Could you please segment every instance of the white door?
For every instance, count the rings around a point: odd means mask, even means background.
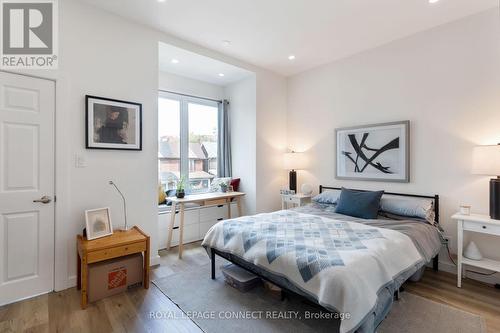
[[[0,305],[48,292],[53,290],[54,260],[54,126],[55,106],[55,84],[51,81],[24,76],[0,72]]]

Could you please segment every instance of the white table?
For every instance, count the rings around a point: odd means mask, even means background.
[[[171,221],[169,227],[169,231],[167,243],[167,250],[169,250],[171,245],[173,230],[175,222],[176,210],[177,206],[179,206],[180,219],[179,228],[179,259],[182,259],[184,223],[184,218],[185,204],[190,203],[196,203],[204,205],[216,203],[223,203],[227,204],[228,214],[228,219],[231,219],[231,202],[234,198],[237,203],[238,215],[242,216],[241,199],[246,193],[241,192],[211,192],[209,193],[191,195],[187,195],[183,198],[171,197],[167,199],[172,202],[171,211]]]
[[[299,193],[297,194],[293,194],[287,195],[285,194],[281,195],[282,201],[282,209],[289,209],[291,205],[293,207],[298,207],[303,206],[309,203],[311,203],[311,195],[301,194],[303,193]]]
[[[467,215],[457,214],[452,215],[452,219],[457,220],[457,247],[458,245],[457,254],[457,287],[461,288],[462,270],[462,265],[468,265],[492,271],[500,272],[500,261],[484,258],[481,260],[473,260],[463,257],[463,239],[464,231],[468,231],[492,235],[500,236],[500,220],[492,220],[489,216],[476,214]]]

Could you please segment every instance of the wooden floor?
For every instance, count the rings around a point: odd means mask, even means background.
[[[75,288],[36,297],[31,299],[0,307],[0,332],[101,332],[202,332],[194,323],[186,319],[173,320],[168,318],[151,319],[150,312],[170,313],[180,318],[182,312],[152,283],[149,291],[140,288],[93,303],[85,310],[80,310],[79,295]],[[462,289],[456,288],[456,277],[448,273],[428,270],[419,283],[408,283],[404,286],[407,291],[438,302],[480,315],[484,318],[489,332],[500,332],[500,290],[471,280],[464,280]],[[209,262],[208,256],[197,242],[185,247],[184,260],[178,260],[176,249],[162,254],[161,264],[152,270],[152,280],[180,272]]]

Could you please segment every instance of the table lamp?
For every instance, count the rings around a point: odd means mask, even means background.
[[[123,202],[124,216],[125,220],[124,231],[128,231],[127,216],[126,201],[124,196],[117,186],[114,182],[110,180],[108,183],[109,185],[113,186],[120,195],[122,198]]]
[[[305,169],[306,165],[306,161],[305,154],[292,151],[292,152],[284,154],[284,168],[289,171],[289,189],[295,191],[297,194],[297,175],[296,170]]]
[[[472,174],[496,176],[497,178],[490,179],[490,217],[493,219],[500,220],[500,145],[475,146],[473,153],[473,161]]]

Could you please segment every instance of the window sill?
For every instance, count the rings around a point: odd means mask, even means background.
[[[169,205],[164,204],[160,204],[158,207],[158,214],[162,214],[171,212],[171,206]]]

